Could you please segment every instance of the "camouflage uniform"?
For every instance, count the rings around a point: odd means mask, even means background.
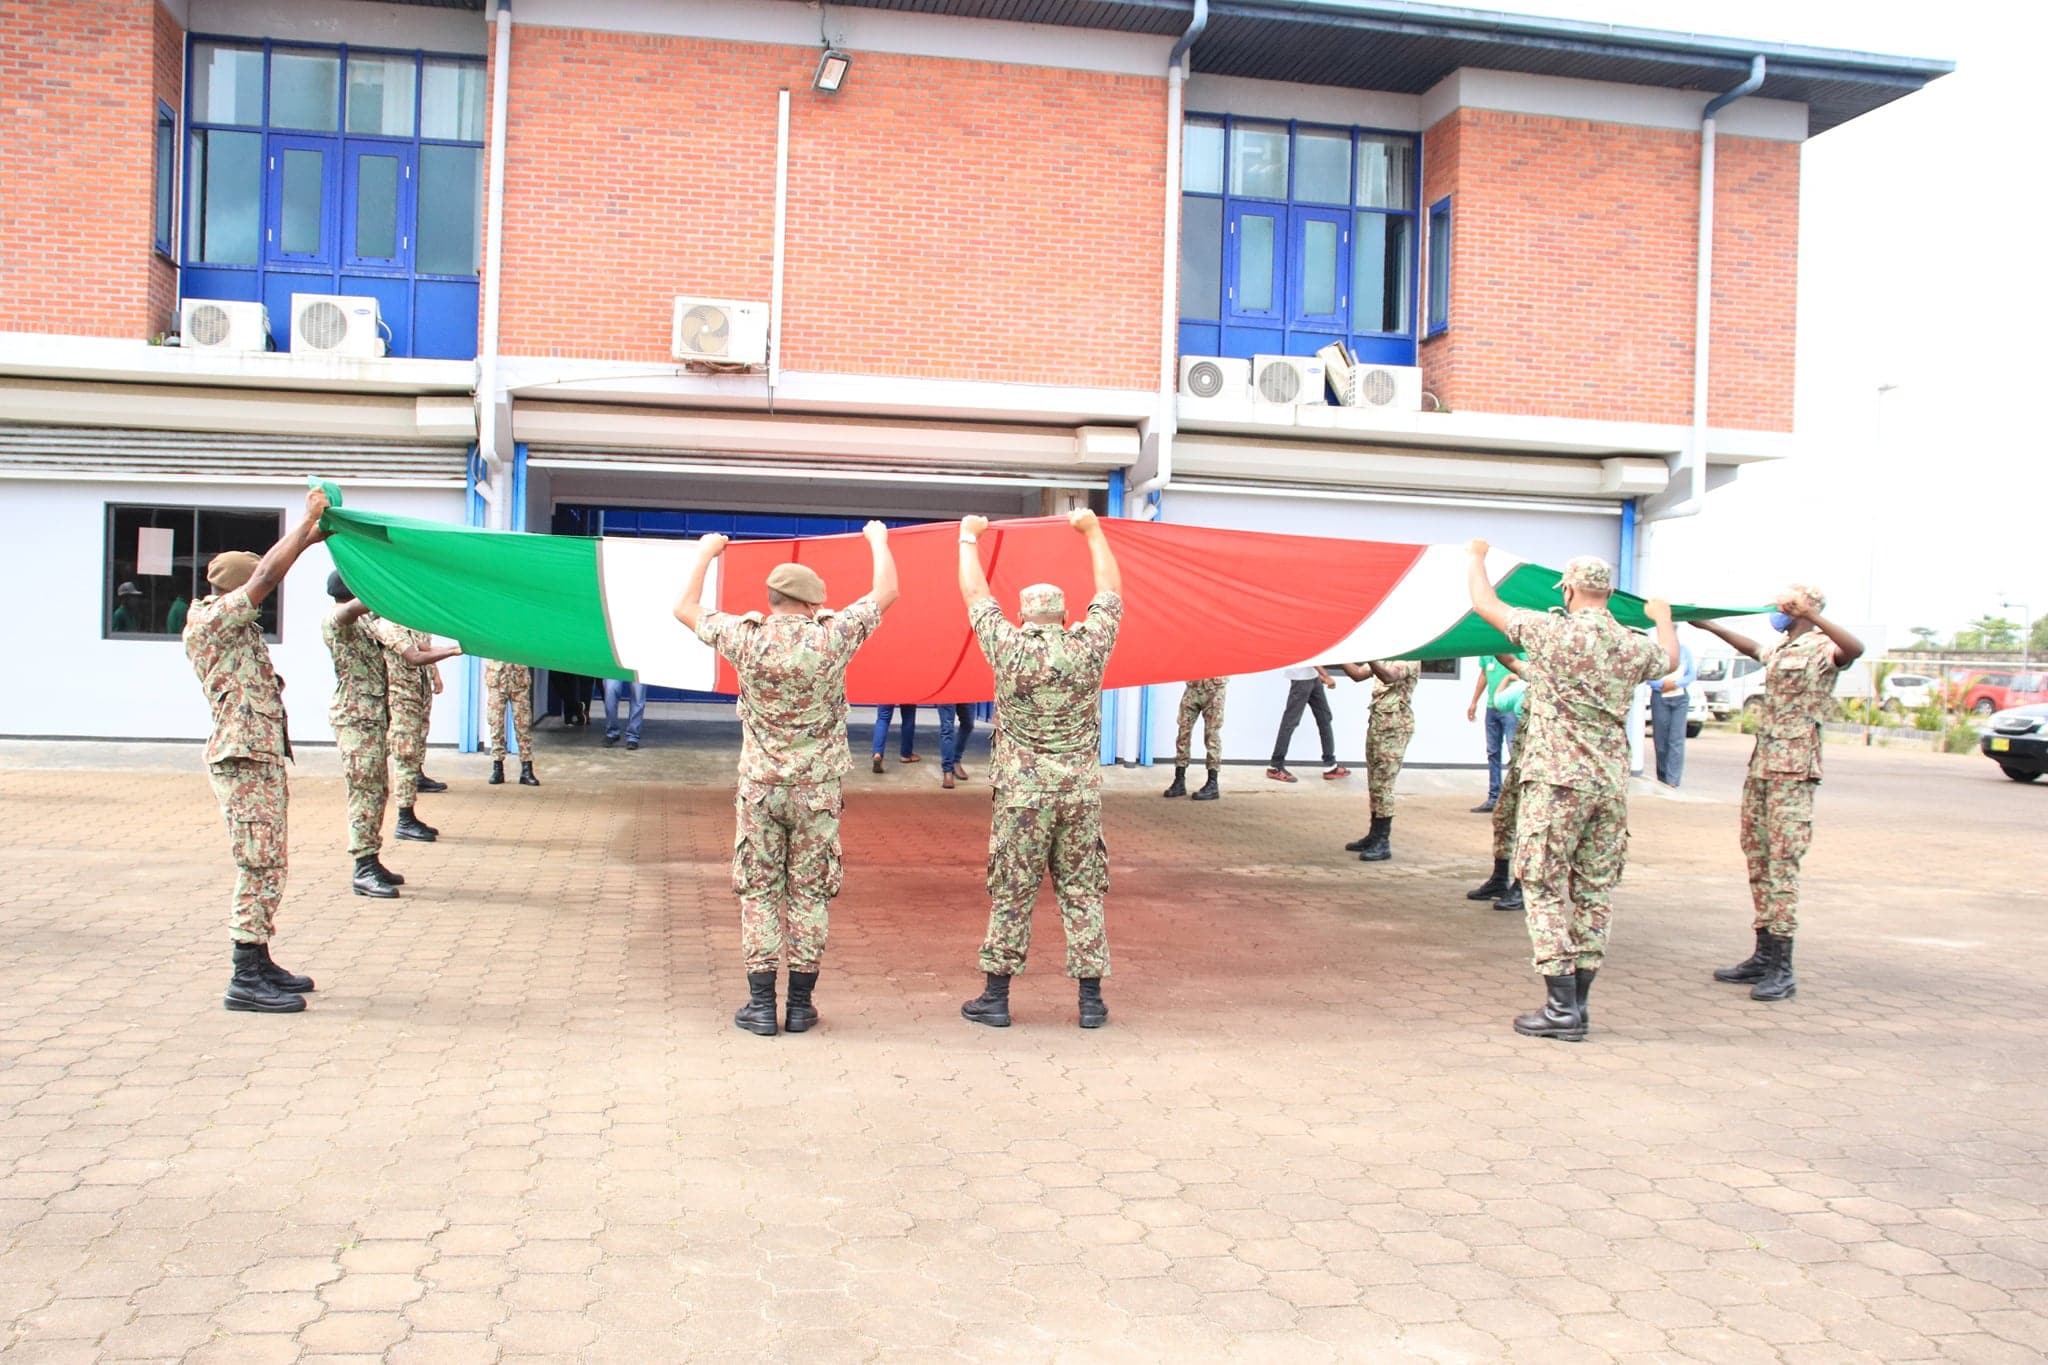
[[[388,708],[385,651],[369,632],[367,615],[343,622],[339,605],[323,622],[322,637],[333,658],[337,684],[330,708],[330,718],[340,755],[347,797],[350,856],[356,859],[381,852],[381,830],[389,795],[387,755]]]
[[[1527,732],[1516,745],[1515,761],[1520,769],[1518,825],[1514,832],[1514,876],[1522,882],[1536,972],[1550,978],[1602,966],[1612,892],[1626,862],[1627,715],[1636,686],[1670,671],[1664,651],[1655,641],[1621,626],[1604,607],[1570,613],[1511,610],[1506,633],[1528,655]]]
[[[1743,789],[1741,835],[1755,910],[1754,926],[1784,939],[1796,935],[1799,868],[1810,844],[1814,797],[1821,778],[1822,749],[1820,724],[1831,714],[1837,674],[1833,642],[1820,630],[1809,630],[1796,639],[1784,641],[1760,655],[1767,674],[1757,738]]]
[[[490,756],[501,763],[507,755],[506,734],[506,710],[511,709],[513,736],[522,762],[531,762],[530,732],[532,720],[532,673],[528,666],[490,659],[484,666],[485,702],[488,719]]]
[[[995,787],[987,882],[993,905],[979,964],[984,973],[1008,977],[1024,972],[1037,893],[1050,868],[1067,942],[1066,974],[1081,980],[1110,975],[1103,907],[1110,881],[1100,802],[1100,688],[1123,614],[1120,595],[1104,592],[1091,598],[1085,620],[1071,628],[1056,624],[1010,624],[992,598],[978,599],[969,610],[970,622],[995,675],[998,728],[991,756],[991,783]]]
[[[696,629],[699,638],[733,664],[739,679],[743,745],[738,771],[733,887],[740,900],[742,949],[748,973],[776,972],[779,958],[790,972],[817,972],[826,943],[829,902],[840,892],[842,877],[839,834],[842,778],[851,768],[844,676],[855,651],[879,626],[882,612],[871,598],[862,598],[838,613],[821,610],[815,616],[705,613]]]
[[[241,587],[224,594],[208,596],[190,605],[183,635],[184,647],[212,710],[212,730],[205,754],[211,783],[228,827],[237,876],[230,916],[230,933],[237,943],[267,943],[272,937],[287,873],[287,786],[283,763],[291,755],[280,688],[259,624],[258,609]]]
[[[1392,662],[1379,665],[1397,676],[1393,682],[1376,681],[1370,705],[1367,741],[1367,763],[1371,813],[1375,818],[1393,816],[1395,784],[1415,728],[1412,699],[1420,674],[1420,665],[1412,662]]]
[[[432,638],[391,621],[369,616],[371,634],[384,648],[388,682],[389,752],[397,771],[396,804],[402,812],[413,807],[424,759],[432,693],[432,667],[409,664],[403,656],[406,649],[424,650],[432,648]]]
[[[1225,711],[1225,696],[1228,678],[1211,678],[1187,683],[1179,703],[1175,764],[1185,769],[1191,761],[1193,731],[1198,716],[1203,724],[1207,766],[1212,771],[1220,768],[1222,761],[1222,733]]]
[[[1507,860],[1513,856],[1521,791],[1521,757],[1529,735],[1526,721],[1518,732],[1518,739],[1511,747],[1509,760],[1492,815],[1493,857],[1497,860]]]

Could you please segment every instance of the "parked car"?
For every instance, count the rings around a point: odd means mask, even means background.
[[[2022,673],[1989,672],[1972,675],[1961,695],[1960,706],[1986,716],[2002,711],[2048,701],[2048,676],[2038,672]]]
[[[1744,655],[1714,654],[1700,657],[1696,660],[1697,675],[1692,694],[1695,712],[1702,708],[1716,720],[1725,721],[1752,704],[1760,707],[1766,676],[1761,663]]]
[[[1914,710],[1935,700],[1937,695],[1937,680],[1931,676],[1911,673],[1895,672],[1886,678],[1883,684],[1881,705],[1886,710],[1896,712]]]
[[[2030,783],[2039,779],[2048,768],[2048,704],[2033,704],[1995,713],[1980,741],[1980,751],[2000,766],[2005,775],[2018,782]]]

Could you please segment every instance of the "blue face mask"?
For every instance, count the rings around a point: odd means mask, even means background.
[[[1789,631],[1793,623],[1793,618],[1781,612],[1772,612],[1769,618],[1769,623],[1774,630],[1780,633],[1785,633]]]

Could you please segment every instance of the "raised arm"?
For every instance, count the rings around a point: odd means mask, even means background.
[[[1490,547],[1486,541],[1477,539],[1469,541],[1468,590],[1474,611],[1490,625],[1505,633],[1509,619],[1509,610],[1498,596],[1486,572],[1486,556]]]
[[[1669,603],[1660,598],[1647,599],[1644,605],[1645,613],[1654,624],[1657,642],[1664,652],[1664,674],[1674,672],[1679,668],[1680,654],[1676,631]]]
[[[1526,682],[1527,678],[1525,661],[1512,655],[1495,655],[1494,660],[1516,677]]]
[[[1088,509],[1081,509],[1069,514],[1070,525],[1085,537],[1089,550],[1096,594],[1121,594],[1120,572],[1106,535],[1095,513]]]
[[[869,595],[875,602],[879,611],[885,612],[900,596],[896,565],[888,541],[888,527],[880,520],[871,520],[864,525],[863,534],[870,546],[873,562],[872,584]]]
[[[369,613],[369,608],[358,599],[352,599],[337,608],[337,620],[344,626],[354,623]]]
[[[262,556],[243,589],[252,605],[260,605],[280,584],[301,553],[310,546],[327,538],[327,534],[320,526],[320,519],[330,505],[322,489],[314,488],[307,492],[304,518]]]
[[[417,647],[409,647],[400,652],[407,663],[422,667],[435,666],[442,661],[459,656],[462,652],[458,644],[433,648]],[[434,690],[438,692],[441,688],[437,672]]]
[[[1715,636],[1743,655],[1753,659],[1760,659],[1760,648],[1757,642],[1744,635],[1731,630],[1717,621],[1703,620],[1690,623],[1697,628]]]
[[[1781,604],[1788,614],[1807,621],[1826,636],[1834,646],[1836,668],[1847,668],[1865,654],[1865,647],[1859,639],[1842,627],[1828,620],[1816,610],[1811,610],[1804,601],[1791,605]]]
[[[1400,675],[1394,670],[1387,667],[1380,661],[1372,661],[1369,666],[1372,675],[1379,683],[1391,685],[1397,683]]]
[[[989,523],[985,516],[971,515],[961,519],[960,527],[958,566],[958,582],[964,600],[970,609],[979,601],[992,597],[979,556],[977,539],[988,531]]]
[[[1347,677],[1356,682],[1364,682],[1375,675],[1368,666],[1353,662],[1342,662],[1338,666]],[[1327,683],[1334,683],[1319,666],[1317,671],[1320,678]]]
[[[714,533],[705,537],[700,543],[698,555],[674,612],[676,619],[694,632],[698,627],[705,613],[702,598],[705,581],[711,562],[720,557],[728,542],[727,536]]]

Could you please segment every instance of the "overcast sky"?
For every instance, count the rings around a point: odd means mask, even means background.
[[[1753,600],[1791,579],[1808,578],[1824,587],[1840,620],[1887,626],[1891,643],[1910,643],[1908,628],[1921,624],[1948,633],[2008,599],[2048,613],[2048,469],[2043,469],[2048,285],[2042,218],[2028,204],[2043,156],[2038,56],[2048,38],[2048,7],[2036,3],[1756,0],[1681,5],[1640,0],[1494,0],[1487,8],[1955,61],[1955,74],[1806,143],[1803,154],[1795,460],[1746,470],[1694,521],[1671,524],[1653,544],[1644,589],[1680,600]]]

